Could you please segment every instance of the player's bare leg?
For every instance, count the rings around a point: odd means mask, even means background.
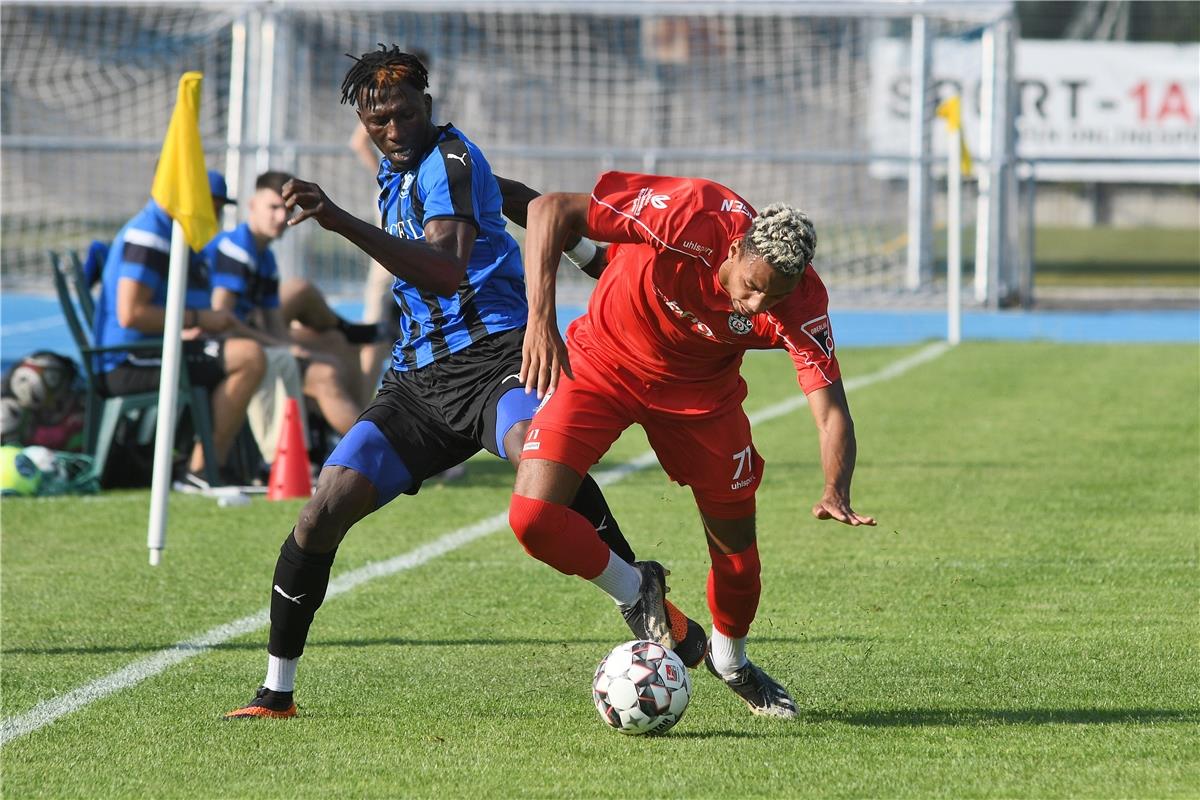
[[[261,346],[251,339],[234,338],[225,341],[223,348],[224,367],[227,375],[211,392],[213,440],[219,467],[225,460],[232,446],[233,441],[245,422],[246,410],[252,396],[261,383],[267,368],[266,358]],[[204,459],[202,447],[198,443],[194,448],[190,461],[190,472],[200,475],[204,469]]]
[[[710,672],[720,679],[743,700],[754,714],[786,718],[794,717],[798,710],[787,690],[751,661],[746,656],[746,638],[756,613],[761,592],[760,565],[757,549],[754,514],[734,519],[722,519],[700,512],[709,544],[711,567],[708,580],[708,603],[714,621],[709,653],[704,661]]]
[[[317,360],[325,361],[335,367],[337,380],[343,392],[357,404],[365,407],[371,398],[364,394],[364,383],[360,370],[360,352],[371,345],[351,345],[336,328],[320,331],[297,322],[290,325],[288,335],[291,342],[304,348]]]
[[[337,366],[324,356],[316,355],[307,366],[304,373],[304,393],[315,400],[323,417],[338,434],[345,435],[355,423],[361,411],[360,407],[345,389]]]
[[[364,344],[376,341],[378,334],[378,326],[374,324],[362,324],[350,323],[339,316],[329,305],[324,296],[316,286],[305,280],[294,278],[283,281],[280,287],[280,309],[284,320],[289,323],[294,321],[318,331],[325,331],[335,329],[340,330],[351,344]]]
[[[271,602],[267,677],[255,697],[249,704],[225,715],[227,719],[263,718],[287,718],[297,714],[293,694],[296,670],[314,615],[323,602],[337,548],[352,525],[373,511],[377,504],[377,489],[366,476],[354,470],[339,466],[328,466],[322,470],[314,496],[303,508],[292,532],[282,545],[274,574]]]

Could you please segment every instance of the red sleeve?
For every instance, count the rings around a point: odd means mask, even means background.
[[[601,176],[593,190],[588,212],[589,236],[604,242],[647,244],[659,250],[675,251],[699,259],[711,267],[719,265],[727,255],[729,243],[740,236],[749,225],[755,213],[752,207],[726,187],[706,180],[608,171]]]
[[[841,378],[828,311],[828,292],[811,266],[800,287],[791,295],[771,309],[767,315],[775,335],[775,344],[789,353],[797,370],[799,383],[805,393],[828,386]]]

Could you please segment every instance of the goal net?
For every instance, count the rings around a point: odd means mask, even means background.
[[[798,205],[813,215],[820,236],[816,264],[837,301],[891,302],[914,293],[904,282],[908,228],[908,140],[878,142],[879,115],[907,115],[905,82],[872,90],[881,42],[907,48],[913,12],[925,13],[938,37],[976,38],[997,4],[913,3],[509,3],[376,3],[3,4],[2,266],[5,282],[44,281],[46,248],[84,248],[91,238],[109,238],[148,198],[156,156],[172,109],[178,76],[191,68],[205,72],[200,125],[210,167],[229,170],[234,193],[247,197],[257,171],[284,169],[321,184],[335,201],[366,219],[377,219],[373,176],[347,148],[358,121],[352,109],[338,104],[341,80],[355,55],[391,42],[428,56],[436,122],[452,122],[481,146],[496,172],[542,190],[586,191],[606,168],[701,176],[725,183],[759,207],[778,199]],[[278,247],[284,272],[308,276],[334,292],[360,292],[367,261],[352,245],[309,224],[291,230]],[[590,289],[588,279],[563,271],[563,290],[581,297]],[[934,202],[935,228],[945,211]]]

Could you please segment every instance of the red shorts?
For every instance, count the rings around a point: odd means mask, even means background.
[[[582,476],[603,456],[623,431],[633,423],[640,424],[668,477],[691,488],[701,511],[709,516],[725,519],[739,519],[754,513],[754,496],[762,476],[765,463],[753,445],[749,421],[738,401],[699,416],[668,414],[649,409],[638,399],[645,394],[646,386],[625,372],[598,366],[577,350],[570,354],[574,380],[562,374],[557,387],[534,415],[522,451],[522,459],[544,459],[567,465]]]

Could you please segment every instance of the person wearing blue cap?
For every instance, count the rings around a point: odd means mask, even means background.
[[[231,311],[211,309],[211,289],[207,262],[194,250],[190,255],[183,322],[183,362],[192,383],[211,389],[214,448],[222,464],[245,420],[247,406],[265,374],[266,360],[261,345],[250,338],[224,336],[237,320]],[[98,346],[126,345],[163,336],[172,223],[170,215],[152,198],[118,233],[109,248],[102,272],[102,286],[94,321],[94,340]],[[113,350],[96,356],[93,367],[100,376],[101,389],[111,396],[156,391],[160,383],[161,357]],[[229,196],[224,177],[217,171],[207,172],[216,215],[220,217],[221,208],[234,202]],[[199,444],[193,449],[185,480],[203,486],[204,456]]]

